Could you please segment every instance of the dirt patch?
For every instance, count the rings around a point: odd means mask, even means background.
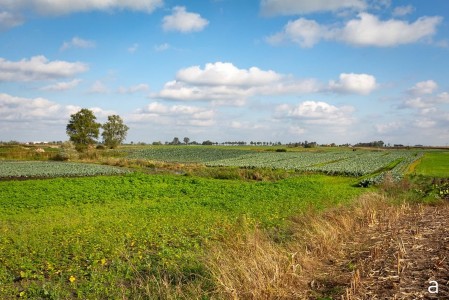
[[[356,238],[354,249],[360,249],[353,252],[348,259],[356,261],[357,269],[353,273],[353,278],[350,286],[341,298],[346,299],[449,299],[449,202],[441,205],[433,206],[415,205],[404,211],[396,218],[390,218],[387,214],[376,223],[367,228],[366,232]],[[438,283],[438,293],[430,293],[435,291]]]

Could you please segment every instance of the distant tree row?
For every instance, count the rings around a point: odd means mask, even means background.
[[[116,115],[108,116],[108,119],[106,123],[102,124],[96,122],[96,117],[91,110],[83,108],[78,112],[70,116],[69,122],[66,127],[66,132],[78,151],[82,151],[97,143],[97,140],[100,134],[100,129],[104,130],[101,135],[105,146],[111,148],[115,148],[125,140],[129,127],[124,124],[120,116]]]
[[[358,147],[384,147],[384,142],[380,140],[381,141],[375,141],[364,143],[358,143],[353,146]]]

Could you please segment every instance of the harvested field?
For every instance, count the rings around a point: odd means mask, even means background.
[[[449,299],[449,203],[434,206],[424,205],[411,206],[397,212],[397,218],[387,218],[387,214],[376,224],[368,228],[365,234],[359,236],[356,242],[365,250],[353,253],[350,258],[357,261],[358,270],[353,278],[351,286],[343,296],[346,299]],[[429,286],[431,292],[436,292],[436,284],[430,282],[435,280],[438,284],[438,293],[429,293]]]

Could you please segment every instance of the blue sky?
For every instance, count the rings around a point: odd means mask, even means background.
[[[0,140],[39,141],[68,140],[64,129],[71,115],[82,108],[92,109],[100,122],[104,122],[109,114],[119,114],[130,128],[127,141],[170,141],[175,137],[188,137],[193,141],[272,141],[291,142],[308,140],[320,143],[352,143],[382,140],[387,143],[445,145],[449,142],[449,2],[445,0],[421,1],[361,0],[250,0],[246,1],[228,0],[173,1],[167,0],[79,0],[0,0]]]

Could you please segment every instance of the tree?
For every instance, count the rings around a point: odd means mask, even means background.
[[[87,149],[91,145],[95,144],[97,139],[99,135],[100,124],[96,122],[96,118],[94,114],[91,110],[83,108],[78,113],[72,114],[66,128],[66,132],[71,140],[75,145],[76,150],[81,151]]]
[[[190,139],[191,138],[186,137],[185,136],[183,140],[186,145],[189,143]]]
[[[178,137],[174,137],[173,142],[172,140],[171,145],[179,145],[180,143],[180,141]]]
[[[106,146],[110,148],[115,148],[122,143],[126,138],[127,132],[130,128],[124,124],[120,116],[116,115],[108,116],[108,121],[102,125],[103,132],[102,133],[103,141]]]

